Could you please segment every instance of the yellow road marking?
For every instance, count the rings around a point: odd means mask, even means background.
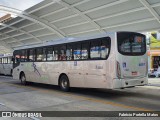
[[[96,99],[94,98],[90,98],[88,97],[75,95],[70,93],[66,93],[59,91],[55,90],[57,91],[52,91],[46,90],[42,89],[44,90],[36,88],[34,88],[29,86],[25,86],[25,87],[29,88],[33,90],[35,90],[38,91],[36,90],[43,92],[44,93],[48,92],[46,93],[54,93],[52,92],[59,94],[59,95],[63,95],[71,97],[71,96],[76,98],[88,101],[99,103],[110,105],[114,106],[119,107],[130,109],[132,109],[138,111],[154,111],[149,109],[143,108],[132,106],[130,106],[126,105],[113,102],[105,100]],[[17,84],[5,83],[6,84],[7,84],[21,88],[24,88],[24,86],[16,85]]]

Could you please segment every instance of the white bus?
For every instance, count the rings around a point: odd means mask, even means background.
[[[0,57],[0,74],[7,75],[12,75],[13,67],[12,56],[10,55],[7,55]]]
[[[146,40],[144,35],[139,33],[129,32],[116,32],[112,33],[108,33],[105,35],[92,38],[74,39],[68,39],[55,42],[53,45],[37,47],[18,50],[15,50],[13,54],[14,55],[13,74],[13,79],[20,79],[23,84],[26,84],[27,81],[48,84],[59,85],[62,90],[68,91],[70,87],[100,88],[112,89],[129,87],[148,84],[147,73],[147,66],[148,64],[146,50]]]

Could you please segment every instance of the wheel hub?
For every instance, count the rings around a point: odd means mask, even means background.
[[[62,87],[65,88],[66,88],[67,84],[67,81],[66,80],[62,80]]]

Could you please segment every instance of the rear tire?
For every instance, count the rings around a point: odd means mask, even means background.
[[[21,83],[21,84],[26,86],[27,82],[26,83],[26,78],[24,73],[22,73],[20,77]]]
[[[66,75],[62,75],[60,78],[59,85],[62,91],[68,92],[70,90],[70,86],[68,77]]]

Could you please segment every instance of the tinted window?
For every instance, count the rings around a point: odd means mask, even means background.
[[[43,57],[43,49],[41,48],[37,48],[36,51],[37,59],[35,60],[39,61],[42,61]]]
[[[82,42],[82,48],[81,55],[81,59],[88,59],[89,49],[89,42]]]
[[[60,47],[56,46],[55,45],[53,54],[54,60],[59,60],[59,48]]]
[[[79,43],[75,43],[74,46],[73,57],[74,55],[74,60],[80,60],[81,58],[81,44]]]
[[[145,54],[146,50],[146,43],[145,36],[141,34],[135,33],[123,32],[119,32],[121,33],[117,33],[118,46],[118,50],[121,54],[126,55],[141,55]]]
[[[46,61],[47,59],[46,60],[47,54],[47,48],[43,48],[43,50],[42,61]]]
[[[27,51],[26,50],[22,50],[21,53],[21,62],[23,62],[27,61]]]
[[[20,50],[14,52],[14,59],[15,57],[14,62],[15,63],[19,63],[20,61],[20,57],[21,53]]]
[[[60,48],[59,55],[59,59],[57,60],[66,60],[66,45],[60,45],[59,48]]]
[[[46,61],[46,48],[37,48],[36,51],[37,59],[35,60],[40,61]]]
[[[101,47],[101,41],[99,40],[93,40],[95,41],[91,41],[90,54],[90,58],[93,59],[99,59],[101,56],[101,51],[100,53]]]
[[[11,64],[12,62],[12,57],[8,57],[8,63]]]
[[[34,49],[30,49],[29,52],[29,61],[35,61],[35,50]]]
[[[8,58],[3,58],[3,63],[6,64],[8,63]]]
[[[108,37],[106,40],[106,38],[102,40],[101,43],[101,48],[100,46],[101,52],[101,57],[102,59],[106,59],[109,54],[110,44],[110,39]]]
[[[53,60],[53,48],[51,47],[50,46],[47,50],[47,60],[49,61]]]
[[[73,60],[73,44],[67,44],[66,55],[67,60]]]

